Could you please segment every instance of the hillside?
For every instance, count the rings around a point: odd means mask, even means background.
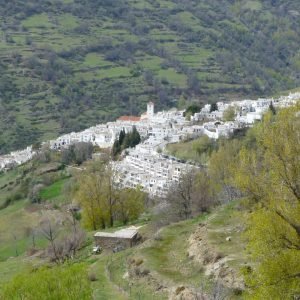
[[[174,105],[174,100],[181,99],[179,105],[184,105],[184,98],[215,101],[219,99],[239,98],[245,95],[249,97],[273,93],[299,86],[300,55],[299,50],[299,19],[300,9],[298,0],[245,0],[237,2],[226,0],[177,1],[151,0],[120,0],[110,1],[74,0],[26,1],[14,0],[10,1],[0,0],[0,154],[39,141],[49,139],[59,134],[88,127],[94,124],[111,120],[122,114],[137,114],[145,109],[145,104],[150,98],[155,101],[158,109]]]
[[[204,167],[195,168],[181,175],[178,181],[171,186],[166,196],[149,197],[139,188],[125,188],[112,184],[115,175],[110,167],[111,162],[104,154],[99,158],[86,156],[86,160],[77,165],[76,156],[66,165],[64,161],[66,150],[60,152],[43,149],[29,162],[0,174],[0,300],[23,298],[32,300],[43,299],[168,299],[172,300],[207,299],[293,299],[300,293],[300,238],[299,224],[300,216],[299,119],[299,103],[289,107],[269,109],[264,115],[263,119],[245,131],[213,141],[201,137],[192,141],[184,141],[167,149],[173,155],[200,162]],[[124,244],[124,236],[115,234],[113,242],[110,233],[133,225],[139,231],[140,239],[136,234],[132,245]],[[96,254],[92,250],[97,241],[103,250]],[[95,242],[94,234],[102,230]],[[110,237],[105,242],[100,236]]]
[[[162,228],[154,234],[154,228],[149,225],[144,226],[141,231],[147,240],[141,245],[136,248],[130,249],[120,253],[101,257],[91,266],[91,270],[98,276],[103,272],[106,276],[101,277],[106,289],[95,289],[100,284],[96,281],[94,285],[94,299],[104,299],[112,295],[118,299],[194,299],[196,295],[200,297],[201,293],[210,295],[214,293],[232,299],[241,299],[241,291],[243,287],[240,267],[247,262],[247,257],[243,250],[244,244],[241,233],[240,226],[242,226],[242,214],[236,213],[236,204],[232,204],[220,208],[213,213],[189,220],[173,224]],[[226,241],[227,236],[233,237],[231,242]],[[221,285],[217,286],[216,281]]]
[[[212,291],[229,295],[235,299],[240,299],[241,287],[243,287],[240,266],[246,262],[246,255],[243,251],[244,243],[241,232],[243,212],[236,212],[237,203],[231,203],[218,208],[212,212],[194,218],[190,220],[173,223],[158,230],[154,223],[142,218],[136,221],[136,225],[141,226],[140,232],[144,242],[136,247],[114,254],[110,252],[105,252],[99,255],[92,255],[91,251],[93,243],[92,235],[94,231],[87,232],[87,242],[77,255],[75,262],[82,261],[86,266],[90,278],[96,278],[90,282],[94,299],[169,299],[174,299],[200,291],[210,294]],[[33,164],[29,163],[5,174],[0,175],[0,242],[0,288],[11,281],[17,274],[23,274],[40,266],[47,264],[48,260],[44,252],[49,243],[41,232],[41,222],[46,216],[55,218],[63,223],[67,223],[68,215],[65,207],[68,202],[65,191],[71,178],[66,176],[71,170],[56,170],[52,164]],[[32,188],[32,183],[46,182],[48,177],[53,179],[41,191],[42,203],[31,203],[24,194],[25,190]],[[215,285],[215,281],[218,276],[220,281],[220,286]],[[71,229],[63,225],[64,233]],[[228,236],[233,239],[229,242],[225,241]],[[117,230],[109,227],[106,231]],[[53,170],[49,173],[44,173],[48,170]]]

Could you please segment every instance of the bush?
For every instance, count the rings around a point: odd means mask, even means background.
[[[92,292],[85,264],[73,264],[71,265],[63,265],[52,267],[45,267],[29,272],[23,273],[17,276],[3,287],[0,293],[0,299],[21,299],[34,300],[39,299],[48,300],[55,299],[90,300],[92,297]]]
[[[17,192],[7,197],[6,198],[4,202],[0,205],[0,210],[3,209],[4,209],[15,202],[20,200],[24,198],[24,196],[21,192]]]
[[[32,203],[40,203],[41,199],[41,190],[43,189],[44,185],[42,184],[36,184],[32,186],[28,193],[28,197]]]
[[[67,165],[73,163],[75,163],[79,165],[83,163],[85,161],[92,158],[93,148],[93,147],[92,143],[91,143],[80,142],[73,145],[69,146],[69,148],[65,149],[62,151],[61,160],[63,164]]]

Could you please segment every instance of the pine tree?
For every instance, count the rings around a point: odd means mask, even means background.
[[[135,126],[133,126],[133,129],[131,135],[131,146],[133,147],[139,144],[141,140],[140,135]]]
[[[116,139],[113,145],[112,150],[112,156],[115,158],[121,151],[121,147],[120,143],[118,139]]]
[[[218,110],[217,102],[216,104],[215,102],[211,104],[210,111],[211,112]]]
[[[276,110],[273,104],[273,102],[271,102],[269,106],[269,110],[271,111],[273,115],[276,115]]]
[[[127,133],[124,138],[124,140],[121,147],[123,149],[125,149],[131,146],[131,133]]]
[[[124,128],[120,131],[119,138],[119,145],[121,146],[122,145],[126,134]]]

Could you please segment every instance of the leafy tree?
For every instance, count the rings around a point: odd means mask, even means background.
[[[77,180],[80,184],[78,190],[76,194],[76,199],[80,204],[83,210],[82,217],[82,221],[84,226],[89,229],[95,230],[99,228],[105,228],[107,225],[107,209],[105,201],[105,196],[103,192],[105,184],[105,178],[103,174],[105,173],[105,165],[100,164],[96,170],[89,170],[82,173]]]
[[[196,152],[199,157],[204,156],[206,157],[210,155],[214,149],[215,150],[217,147],[217,146],[216,142],[212,139],[211,139],[206,135],[199,138],[192,143],[192,149]],[[205,161],[205,157],[203,160]]]
[[[40,203],[41,201],[41,191],[44,187],[44,185],[42,184],[33,184],[29,190],[28,195],[28,197],[32,203]]]
[[[249,241],[248,248],[251,253],[251,257],[258,265],[252,269],[248,269],[245,273],[246,283],[249,289],[246,299],[292,299],[299,295],[300,289],[300,268],[299,264],[300,258],[300,243],[299,234],[292,223],[290,223],[300,219],[300,204],[290,205],[283,201],[270,201],[268,207],[258,209],[253,213],[248,221],[249,228],[247,235]],[[276,207],[280,206],[284,211],[284,215],[280,216],[282,212],[276,212],[276,208],[272,208],[272,206]]]
[[[91,143],[80,142],[73,145],[70,145],[67,149],[63,149],[61,159],[62,163],[65,164],[75,163],[79,165],[83,163],[85,161],[92,158],[93,148],[93,147],[92,143]]]
[[[144,210],[145,194],[138,188],[136,189],[124,189],[119,191],[119,195],[117,203],[117,213],[120,220],[125,225],[130,221],[137,219]]]
[[[75,163],[79,165],[83,163],[85,161],[92,158],[93,148],[93,147],[92,143],[88,143],[80,142],[81,143],[77,143],[74,145],[74,149]]]
[[[300,144],[299,140],[300,122],[298,114],[299,106],[281,110],[274,116],[271,112],[266,115],[262,123],[256,126],[255,130],[257,145],[251,149],[244,147],[240,152],[235,170],[235,185],[253,202],[252,213],[249,218],[247,235],[249,240],[248,249],[255,264],[253,269],[247,269],[245,277],[249,288],[248,299],[271,299],[294,298],[298,296],[300,292],[300,196],[300,166],[299,162]]]
[[[217,190],[219,191],[222,202],[230,201],[234,199],[238,194],[238,192],[234,185],[233,180],[235,172],[235,168],[234,167],[242,145],[237,139],[233,139],[233,140],[222,143],[217,151],[212,152],[209,161],[208,171]]]
[[[190,119],[190,117],[201,110],[200,106],[196,104],[192,104],[186,109],[185,114],[186,119]]]
[[[200,111],[201,109],[202,108],[198,105],[196,104],[192,104],[186,109],[186,113],[191,113],[192,115]]]
[[[212,102],[214,103],[211,103],[210,112],[212,112],[218,110],[218,107],[216,102]]]
[[[70,164],[71,163],[75,160],[73,148],[72,146],[66,149],[63,149],[61,152],[61,162],[66,165]]]
[[[225,110],[223,116],[224,121],[234,121],[236,113],[235,110],[236,109],[232,106],[231,106]]]
[[[110,227],[114,226],[114,223],[117,219],[125,224],[129,221],[137,218],[143,210],[143,205],[144,193],[138,189],[120,189],[116,186],[115,181],[116,173],[111,167],[110,163],[101,163],[97,165],[92,165],[78,177],[78,182],[80,182],[76,196],[77,201],[79,202],[83,209],[82,216],[83,223],[86,228],[94,230],[101,228]]]

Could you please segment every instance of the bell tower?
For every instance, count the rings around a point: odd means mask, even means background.
[[[154,116],[154,103],[152,102],[148,102],[147,107],[147,117],[150,118]]]

